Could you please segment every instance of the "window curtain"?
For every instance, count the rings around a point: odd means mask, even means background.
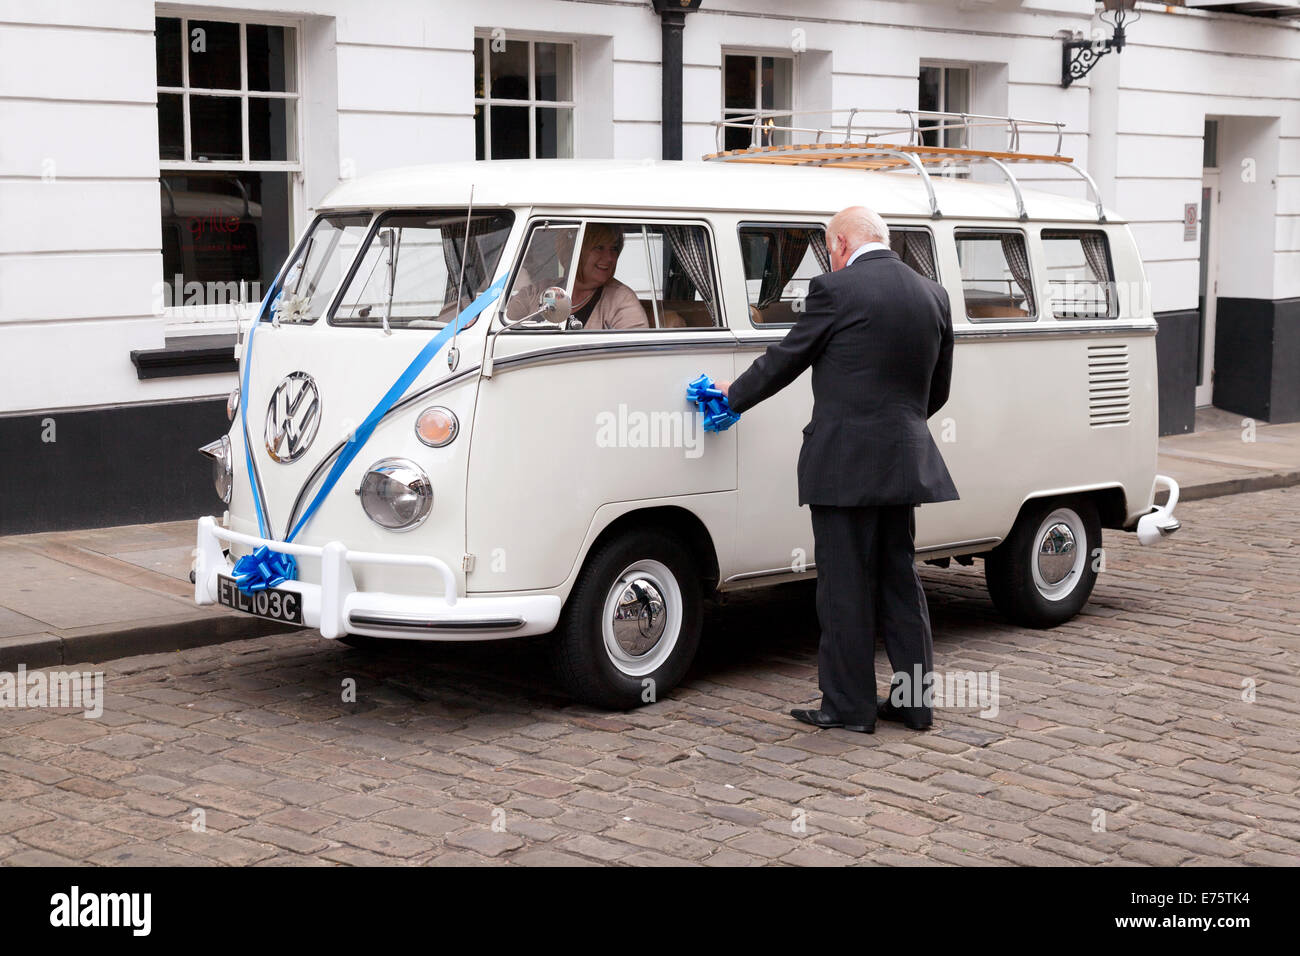
[[[811,234],[811,247],[823,274],[831,272],[831,267],[828,249],[824,232],[815,229]]]
[[[696,291],[706,304],[710,314],[716,322],[717,315],[715,308],[707,239],[700,227],[686,226],[664,226],[664,234],[669,246],[680,267],[690,279]]]
[[[937,269],[929,237],[926,233],[916,232],[900,231],[891,233],[890,240],[891,249],[901,257],[913,270],[926,277],[937,281]]]
[[[774,233],[773,251],[775,260],[772,267],[763,277],[756,306],[761,309],[765,308],[778,300],[783,290],[797,270],[807,251],[812,237],[811,230],[781,229]]]
[[[486,266],[479,244],[472,240],[492,230],[493,220],[487,217],[471,218],[468,224],[468,243],[466,239],[466,223],[461,221],[443,226],[441,231],[442,249],[447,270],[445,301],[449,303],[457,299],[456,284],[461,274],[461,262],[462,252],[468,245],[468,255],[464,269],[464,283],[460,298],[467,304],[475,298],[475,291],[486,283]]]
[[[1029,261],[1021,236],[1016,235],[1002,235],[1001,244],[1005,258],[1016,283],[1025,297],[1028,313],[1032,315],[1037,312],[1033,292]]]
[[[1081,234],[1079,238],[1086,260],[1097,280],[1102,286],[1104,290],[1107,316],[1111,311],[1111,278],[1108,264],[1105,237],[1099,234]]]

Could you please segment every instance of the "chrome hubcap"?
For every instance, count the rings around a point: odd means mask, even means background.
[[[654,672],[669,658],[676,644],[682,621],[682,596],[675,577],[664,564],[651,560],[642,560],[631,565],[618,576],[608,592],[602,617],[603,640],[609,658],[616,668],[629,676],[640,677]]]
[[[1038,567],[1043,580],[1050,585],[1059,584],[1070,572],[1074,563],[1076,543],[1075,537],[1069,526],[1061,522],[1057,522],[1050,527],[1040,541],[1038,553]]]
[[[1063,600],[1071,594],[1082,579],[1087,558],[1087,536],[1080,515],[1071,508],[1060,508],[1047,515],[1039,527],[1034,539],[1036,543],[1030,562],[1033,581],[1040,594],[1049,601]]]

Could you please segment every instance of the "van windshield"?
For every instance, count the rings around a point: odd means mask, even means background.
[[[476,213],[467,221],[466,210],[413,213],[392,213],[382,217],[371,235],[366,250],[354,267],[339,303],[330,319],[331,325],[353,327],[382,327],[386,322],[390,328],[442,328],[490,285],[515,216],[507,210]]]
[[[307,324],[314,322],[323,314],[333,294],[364,239],[371,217],[369,213],[325,215],[317,219],[286,272],[282,291],[275,300],[275,317],[280,322]]]

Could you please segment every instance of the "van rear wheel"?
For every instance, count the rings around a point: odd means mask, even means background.
[[[560,682],[576,698],[595,707],[627,709],[653,702],[681,681],[696,654],[702,627],[703,597],[697,560],[678,539],[655,529],[636,530],[605,543],[589,557],[566,604],[552,647],[554,665]]]
[[[1095,504],[1088,499],[1046,499],[1027,503],[1006,540],[985,557],[985,578],[990,595],[997,609],[1016,623],[1037,628],[1054,627],[1074,617],[1086,603],[1094,587],[1097,575],[1095,557],[1102,545],[1100,520]]]

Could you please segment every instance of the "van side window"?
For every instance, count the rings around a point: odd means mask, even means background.
[[[1029,321],[1038,317],[1030,265],[1024,235],[1017,231],[975,230],[955,230],[955,242],[961,273],[967,316],[973,321]]]
[[[1065,319],[1094,318],[1111,318],[1117,315],[1113,270],[1106,234],[1100,231],[1044,230],[1041,235],[1049,286],[1049,305],[1055,317]]]
[[[561,285],[570,293],[572,317],[582,322],[584,331],[639,331],[679,328],[711,328],[719,325],[714,262],[707,229],[703,225],[591,219],[581,224],[555,224],[546,230],[535,228],[521,264],[521,275],[516,277],[506,310],[506,320],[519,318],[536,308],[539,294],[549,285]],[[539,272],[533,265],[545,261]]]
[[[819,224],[776,224],[744,223],[738,229],[751,322],[756,325],[786,326],[796,322],[812,277],[831,271],[823,226]]]
[[[899,255],[903,262],[919,274],[934,281],[938,281],[938,272],[932,237],[928,230],[900,227],[890,225],[890,248]]]

